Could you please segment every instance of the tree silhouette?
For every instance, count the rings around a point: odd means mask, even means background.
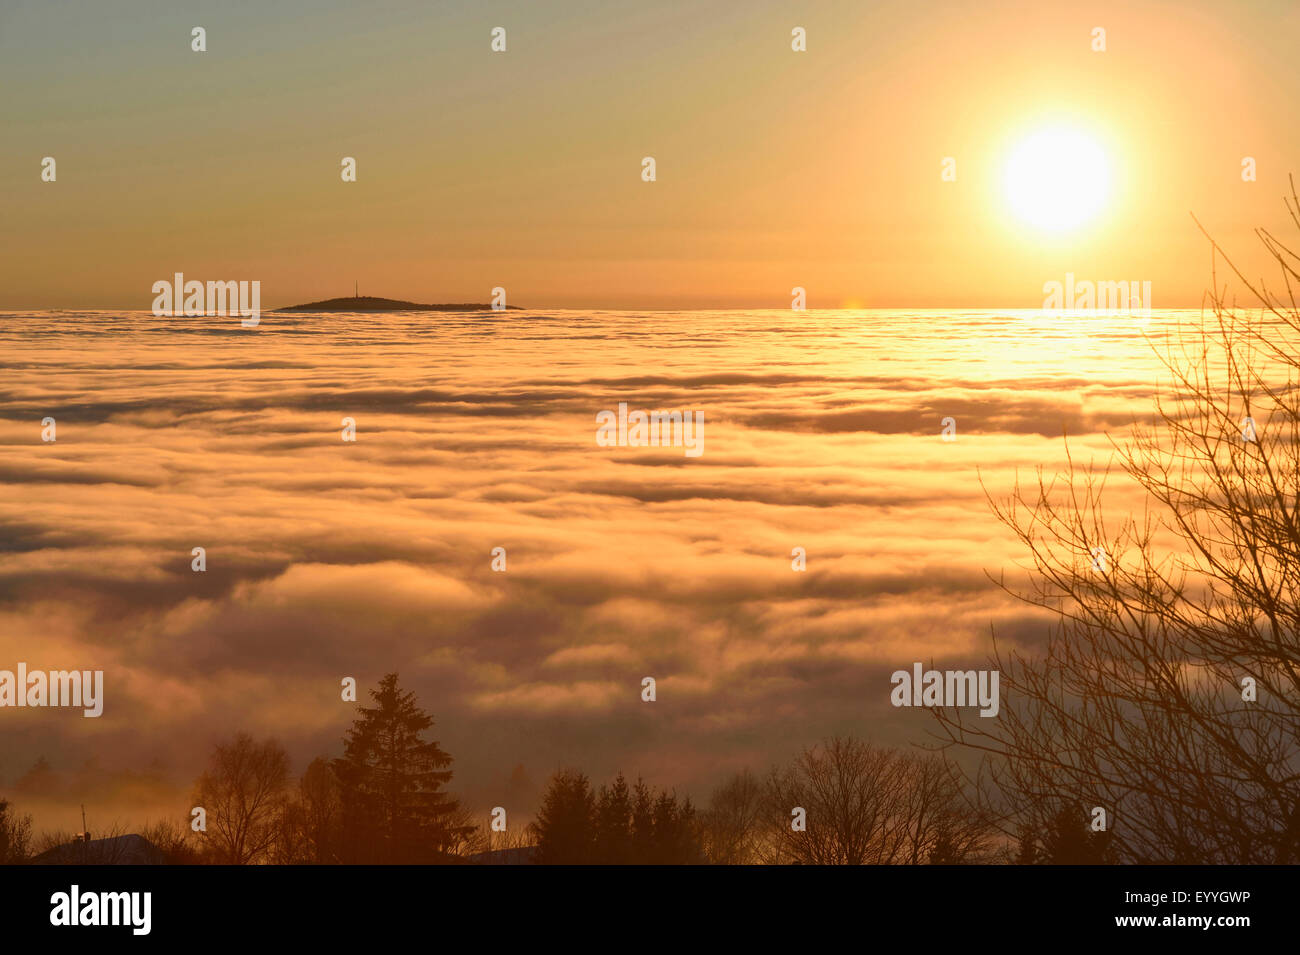
[[[209,766],[197,782],[194,804],[206,809],[206,831],[199,836],[214,861],[224,864],[244,865],[263,861],[274,846],[278,832],[278,816],[281,809],[288,772],[288,757],[280,744],[271,738],[259,743],[246,733],[239,733],[232,741],[214,746]]]
[[[303,841],[306,848],[307,861],[317,864],[333,863],[339,859],[339,833],[342,804],[341,788],[335,772],[327,760],[318,757],[309,764],[300,781],[299,796],[302,812]]]
[[[633,863],[635,856],[635,846],[633,841],[631,825],[633,807],[630,788],[621,772],[610,786],[602,786],[596,801],[594,815],[594,856],[604,864],[620,865]]]
[[[1062,807],[1053,818],[1043,838],[1041,847],[1037,855],[1040,863],[1060,865],[1095,865],[1113,862],[1114,858],[1110,848],[1110,831],[1092,831],[1088,821],[1090,817],[1081,807],[1071,805]]]
[[[539,864],[557,865],[590,864],[596,859],[596,833],[595,818],[596,802],[586,775],[573,770],[561,770],[553,776],[543,797],[541,806],[530,828],[537,842],[537,860]]]
[[[764,861],[806,864],[922,864],[933,861],[949,863],[980,861],[987,855],[991,826],[982,814],[967,804],[960,784],[939,756],[901,751],[851,738],[833,738],[805,750],[789,767],[773,770],[767,782],[763,818],[766,831],[761,851]],[[797,830],[792,827],[792,811],[798,807],[806,811],[806,829]]]
[[[651,854],[654,840],[654,801],[651,788],[639,777],[633,789],[632,815],[630,825],[630,831],[635,853],[638,857],[645,858]]]
[[[663,865],[699,864],[706,861],[700,829],[694,808],[688,796],[679,802],[675,794],[664,790],[654,801],[652,828],[648,846],[639,853],[638,861],[648,864]]]
[[[194,865],[200,862],[200,853],[193,833],[188,824],[171,819],[164,819],[152,824],[147,824],[140,829],[140,835],[149,843],[160,851],[166,864],[171,865]]]
[[[765,807],[762,783],[747,768],[713,791],[708,808],[700,817],[707,857],[712,863],[730,865],[758,863],[762,859],[761,844],[762,821]]]
[[[1017,847],[1013,860],[1015,865],[1031,865],[1037,863],[1040,859],[1041,852],[1037,843],[1037,836],[1031,825],[1023,821],[1018,827]]]
[[[31,816],[18,816],[12,811],[10,802],[0,798],[0,864],[18,864],[26,861],[31,851]]]
[[[450,820],[458,803],[441,790],[452,777],[450,756],[434,741],[425,741],[420,735],[433,726],[433,719],[415,704],[413,693],[400,690],[397,673],[389,673],[370,694],[376,706],[358,706],[360,714],[346,735],[344,757],[332,762],[341,790],[347,862],[411,863],[445,861],[450,847],[462,834]]]
[[[998,719],[973,719],[958,709],[934,711],[945,741],[984,752],[984,798],[1009,824],[1051,833],[1061,805],[1100,805],[1123,810],[1124,825],[1108,834],[1115,859],[1131,863],[1237,864],[1294,862],[1300,853],[1300,381],[1300,309],[1294,296],[1300,258],[1265,229],[1256,231],[1280,271],[1281,296],[1246,278],[1211,240],[1214,289],[1198,323],[1175,325],[1153,345],[1169,379],[1155,394],[1153,420],[1112,441],[1115,466],[1068,461],[1064,472],[1016,488],[994,511],[1030,554],[1028,586],[1006,590],[1051,614],[1055,623],[1044,651],[1031,653],[995,645],[991,665],[1000,670],[1004,704]],[[1237,308],[1218,287],[1217,264],[1222,259],[1257,300],[1258,311]],[[1102,498],[1115,483],[1144,500],[1142,513],[1115,515]],[[1293,185],[1287,211],[1300,230],[1300,204]],[[1107,559],[1097,564],[1094,548],[1103,548]]]
[[[679,801],[673,792],[657,792],[640,779],[630,788],[621,772],[612,783],[593,793],[587,776],[574,770],[562,770],[552,777],[530,830],[538,843],[538,864],[692,864],[705,861],[700,831],[690,799]]]

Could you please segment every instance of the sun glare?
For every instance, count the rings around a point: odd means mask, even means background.
[[[1044,231],[1061,232],[1084,224],[1099,212],[1109,193],[1110,169],[1106,154],[1095,141],[1079,131],[1068,128],[1051,128],[1035,132],[1016,145],[1007,162],[1004,173],[1004,191],[1011,209],[1022,222]]]

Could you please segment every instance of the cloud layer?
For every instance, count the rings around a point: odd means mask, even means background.
[[[97,721],[54,710],[1,710],[0,786],[49,827],[76,828],[65,811],[82,800],[128,822],[186,808],[185,795],[213,742],[241,729],[282,739],[300,770],[314,754],[336,755],[353,713],[338,695],[344,676],[366,687],[394,669],[436,719],[436,736],[456,759],[454,788],[475,807],[534,799],[538,782],[559,765],[578,765],[600,778],[620,769],[703,796],[724,773],[744,765],[761,768],[830,733],[849,732],[897,743],[925,739],[929,715],[890,707],[888,674],[917,660],[969,665],[988,653],[990,625],[1003,640],[1033,644],[1044,624],[986,578],[1023,557],[989,512],[984,492],[1005,496],[1016,471],[1061,464],[1066,430],[1074,449],[1106,454],[1104,432],[1149,415],[1153,362],[1133,323],[989,313],[554,312],[513,315],[265,316],[255,331],[223,318],[156,318],[145,313],[0,314],[0,666],[104,669],[106,713]],[[595,443],[595,414],[625,401],[631,408],[703,411],[704,455],[688,459],[679,448],[602,448]],[[206,548],[207,572],[191,572],[191,548]],[[657,679],[657,702],[640,701],[644,676]],[[57,419],[57,442],[41,442],[43,417]],[[941,418],[956,418],[957,440],[940,440]],[[357,442],[341,441],[342,418],[356,419]],[[506,548],[507,571],[491,570],[492,548]],[[807,550],[807,572],[791,571],[794,547]]]

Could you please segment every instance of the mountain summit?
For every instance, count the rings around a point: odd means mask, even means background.
[[[462,304],[423,304],[370,296],[354,296],[333,299],[281,308],[273,311],[280,312],[388,312],[413,311],[492,311],[492,305],[474,303]],[[507,310],[523,310],[516,306],[507,306]]]

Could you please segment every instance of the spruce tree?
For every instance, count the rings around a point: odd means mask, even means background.
[[[1066,805],[1062,807],[1052,819],[1043,838],[1043,859],[1047,864],[1066,865],[1092,865],[1109,864],[1114,861],[1109,850],[1110,831],[1093,832],[1089,824],[1089,814],[1079,807]]]
[[[633,862],[631,793],[624,775],[620,772],[611,786],[602,786],[596,806],[595,825],[596,856],[599,864],[616,865],[629,864]]]
[[[396,673],[387,674],[370,694],[376,706],[358,706],[360,714],[345,737],[344,757],[333,762],[343,792],[345,837],[350,861],[389,863],[433,862],[442,859],[455,836],[462,831],[450,823],[458,803],[441,790],[450,780],[452,758],[434,741],[426,741],[420,735],[433,726],[433,719],[416,705],[413,693],[400,690]]]
[[[588,778],[580,772],[565,770],[556,773],[551,780],[531,829],[537,844],[537,860],[539,864],[558,865],[591,864],[596,861],[596,829],[595,824],[596,800],[591,790]]]

